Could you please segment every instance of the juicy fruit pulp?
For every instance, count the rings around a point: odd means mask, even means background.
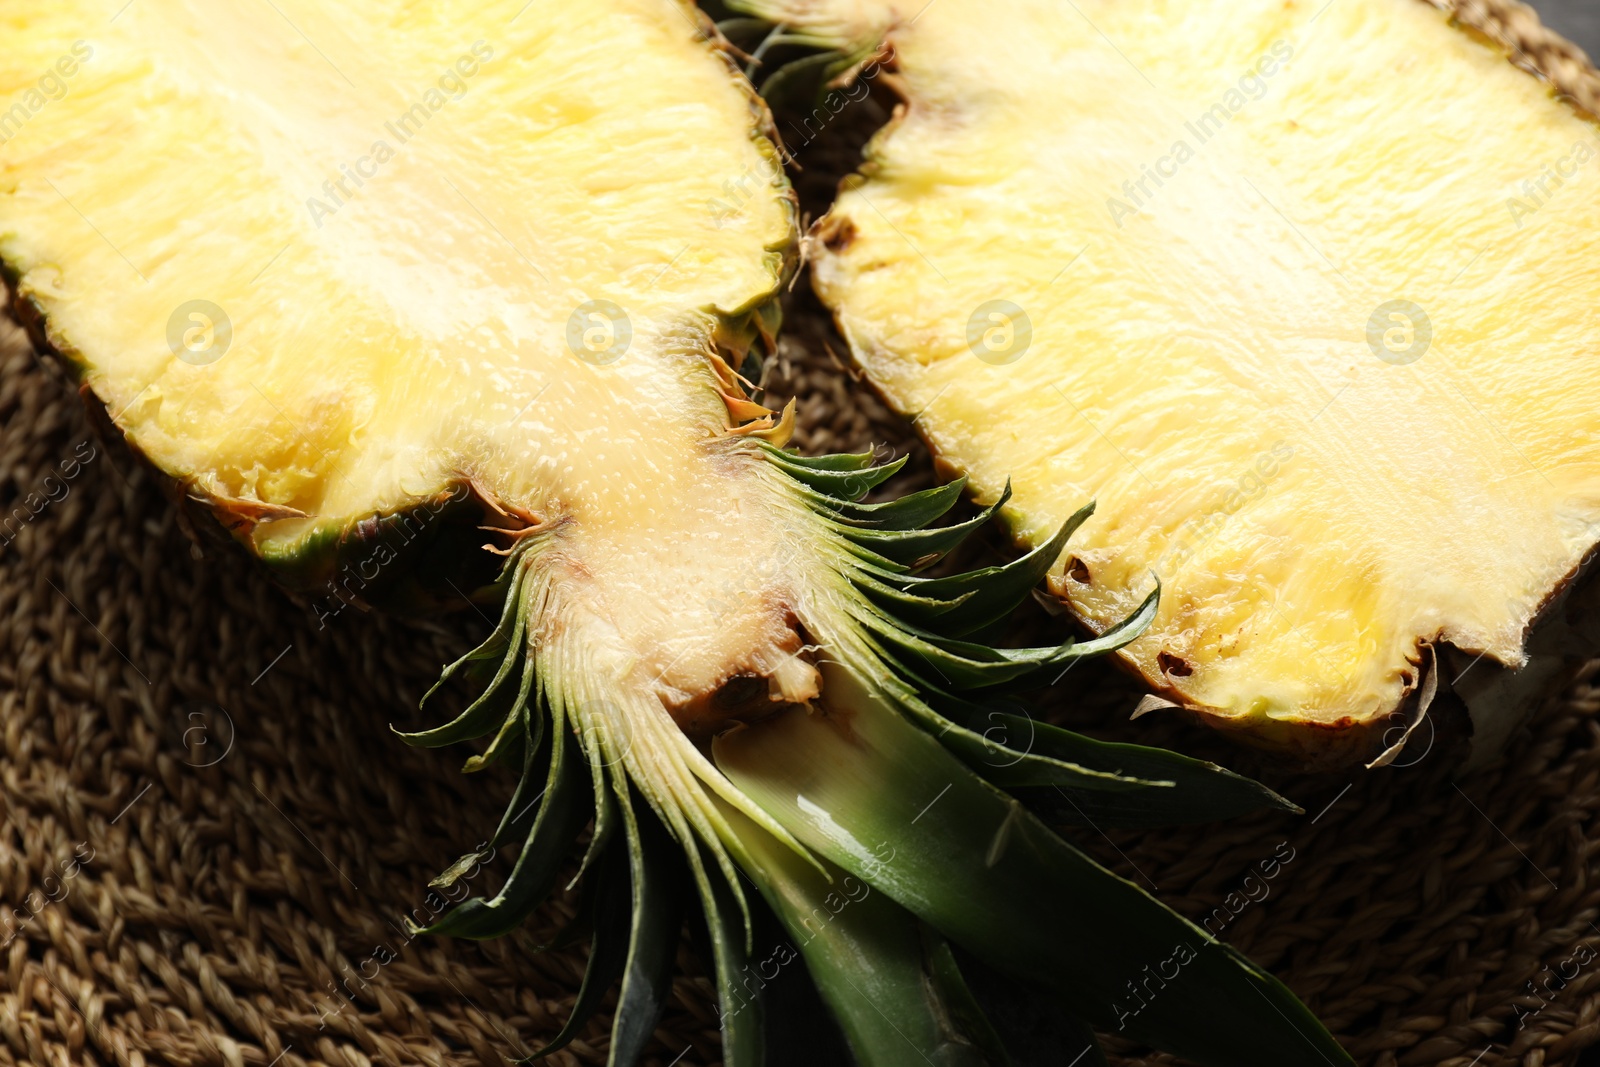
[[[1051,584],[1092,628],[1104,627],[1144,593],[1153,570],[1167,585],[1157,622],[1121,654],[1163,694],[1224,724],[1317,751],[1332,730],[1381,724],[1418,685],[1435,643],[1511,668],[1523,666],[1526,629],[1595,545],[1600,514],[1600,383],[1591,372],[1600,332],[1592,259],[1600,226],[1600,138],[1536,80],[1417,0],[1182,2],[1155,5],[1008,3],[944,0],[912,19],[919,4],[780,4],[776,13],[825,40],[892,44],[908,109],[870,145],[864,178],[848,181],[821,232],[815,282],[871,379],[985,500],[1012,482],[1008,521],[1025,542],[1047,537],[1075,500],[1094,497],[1100,508]]]
[[[657,0],[610,2],[604,35],[582,4],[342,5],[338,19],[319,19],[312,8],[141,1],[107,24],[99,5],[35,5],[6,48],[7,96],[30,85],[76,47],[82,59],[65,92],[0,147],[9,194],[0,201],[0,249],[94,390],[139,450],[230,516],[260,555],[287,559],[366,516],[417,506],[464,478],[501,505],[565,529],[590,573],[583,595],[666,690],[699,691],[734,669],[699,652],[747,633],[746,659],[788,632],[769,604],[694,594],[697,589],[742,586],[786,533],[740,465],[712,444],[730,423],[710,357],[720,321],[774,294],[794,222],[736,71],[711,59],[691,11]],[[719,218],[705,208],[727,178],[762,174],[738,214]],[[622,52],[651,94],[641,107],[628,80],[599,76]]]

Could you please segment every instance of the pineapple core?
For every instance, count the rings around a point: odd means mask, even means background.
[[[815,673],[792,662],[799,647],[776,551],[797,536],[748,452],[736,451],[713,346],[717,327],[774,297],[794,233],[792,200],[759,126],[763,115],[731,66],[717,54],[692,6],[670,0],[609,0],[580,4],[351,2],[338,4],[138,0],[119,11],[107,3],[5,3],[0,79],[0,246],[22,302],[46,316],[49,341],[74,363],[138,450],[220,511],[250,519],[242,536],[266,559],[290,559],[368,516],[410,508],[466,477],[498,504],[555,529],[552,627],[581,618],[614,667],[676,708],[748,675],[771,679],[775,698],[805,698]],[[610,75],[625,55],[628,77]]]
[[[1121,654],[1160,692],[1218,722],[1282,742],[1324,746],[1332,729],[1385,723],[1432,659],[1424,645],[1449,642],[1485,670],[1525,664],[1525,629],[1600,539],[1600,146],[1595,125],[1552,97],[1550,88],[1418,0],[1199,0],[1152,4],[967,0],[796,3],[757,5],[834,42],[891,42],[907,111],[871,144],[865,178],[848,180],[818,242],[817,284],[870,378],[984,500],[1014,488],[1006,515],[1019,539],[1037,544],[1086,498],[1100,506],[1054,574],[1053,587],[1095,629],[1122,618],[1160,576],[1165,588],[1158,621]]]

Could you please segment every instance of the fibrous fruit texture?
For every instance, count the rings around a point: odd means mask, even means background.
[[[1488,42],[1418,0],[1192,0],[1149,4],[955,0],[834,3],[755,4],[794,33],[854,57],[889,49],[905,110],[878,136],[817,235],[815,281],[867,375],[984,502],[1013,489],[1003,514],[1024,544],[1040,543],[1083,497],[1100,504],[1050,586],[1092,630],[1107,627],[1141,599],[1154,572],[1166,586],[1156,622],[1120,654],[1160,695],[1217,723],[1320,761],[1373,756],[1402,737],[1429,699],[1452,689],[1468,704],[1479,750],[1494,750],[1569,653],[1592,650],[1592,630],[1572,644],[1562,599],[1596,541],[1600,502],[1600,386],[1591,370],[1600,336],[1593,257],[1600,224],[1598,130]]]

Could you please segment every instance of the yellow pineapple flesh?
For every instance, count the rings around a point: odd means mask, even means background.
[[[1471,664],[1479,679],[1529,664],[1528,627],[1568,586],[1600,534],[1600,381],[1590,372],[1600,344],[1600,283],[1592,267],[1600,226],[1600,131],[1495,49],[1418,0],[1200,0],[1147,4],[898,2],[762,4],[757,8],[841,49],[892,48],[905,111],[870,144],[863,175],[847,180],[817,240],[816,285],[872,381],[986,502],[1013,486],[1005,514],[1020,541],[1038,544],[1084,498],[1100,504],[1078,547],[1058,564],[1052,587],[1092,629],[1119,619],[1159,575],[1166,592],[1155,625],[1120,654],[1162,695],[1223,725],[1318,756],[1396,741],[1439,650],[1453,649],[1445,686]],[[1480,740],[1499,742],[1527,702],[1527,691],[1469,699]]]

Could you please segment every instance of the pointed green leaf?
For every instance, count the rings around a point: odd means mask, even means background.
[[[827,496],[847,501],[856,501],[898,472],[907,462],[906,456],[878,466],[859,469],[830,469],[796,462],[797,457],[770,448],[765,454],[792,478]]]
[[[488,939],[506,934],[517,926],[545,899],[557,880],[563,855],[572,847],[589,814],[583,801],[582,771],[574,753],[566,752],[572,742],[564,737],[563,723],[552,723],[553,749],[543,800],[523,848],[504,887],[494,898],[470,897],[421,932],[477,939]]]
[[[938,579],[909,578],[893,573],[876,576],[881,582],[917,598],[962,603],[959,613],[939,614],[936,621],[910,616],[903,616],[909,624],[923,626],[943,636],[960,637],[990,625],[1007,616],[1026,599],[1055,563],[1071,535],[1092,513],[1095,506],[1091,503],[1072,516],[1051,539],[1020,558],[1002,566],[986,568]]]
[[[884,642],[898,649],[902,656],[927,667],[945,686],[957,689],[975,689],[1017,683],[1044,671],[1064,666],[1076,660],[1097,656],[1121,648],[1139,636],[1151,624],[1159,607],[1159,584],[1133,614],[1097,637],[1082,641],[1071,639],[1059,647],[1007,649],[947,638],[884,618],[873,612],[858,612],[856,616]]]
[[[957,615],[941,619],[937,632],[952,637],[960,637],[992,625],[1007,616],[1032,593],[1053,566],[1073,534],[1093,513],[1095,506],[1092,501],[1070,517],[1052,538],[1010,563],[972,573],[981,575],[970,584],[973,591]],[[920,595],[948,596],[937,587],[933,590],[915,590]]]
[[[633,904],[630,886],[627,855],[623,849],[611,849],[605,856],[596,872],[598,883],[588,901],[590,909],[591,946],[583,977],[572,1008],[564,1025],[531,1059],[541,1059],[567,1046],[596,1014],[606,995],[623,973],[628,956],[630,936],[630,914]]]
[[[972,994],[948,942],[926,923],[918,922],[918,928],[922,937],[929,1001],[936,1005],[942,1029],[971,1044],[974,1061],[1004,1067],[1015,1067],[997,1033]]]
[[[525,837],[537,811],[537,803],[545,791],[552,745],[560,741],[559,737],[547,737],[545,710],[535,702],[522,703],[526,735],[523,768],[511,801],[497,826],[488,846],[491,853],[507,841],[519,836]],[[545,775],[538,774],[541,759]]]
[[[596,858],[604,852],[614,835],[619,820],[618,802],[614,797],[604,753],[598,744],[591,744],[586,753],[589,764],[595,804],[595,823],[590,842],[577,872],[567,886],[569,890],[579,883]]]
[[[523,752],[524,722],[523,710],[527,694],[523,692],[519,696],[511,711],[505,718],[499,730],[484,752],[470,757],[463,763],[463,773],[475,773],[504,759],[514,750]],[[525,684],[531,683],[532,669],[524,669]]]
[[[1300,808],[1264,785],[1220,766],[1167,750],[1131,744],[1104,742],[1031,719],[1018,703],[987,708],[954,697],[930,697],[930,704],[940,713],[982,737],[989,747],[970,758],[967,752],[951,746],[973,770],[1000,788],[1050,787],[1038,800],[1067,817],[1096,826],[1142,828],[1212,822],[1265,808],[1300,813]],[[1088,790],[1052,770],[1052,764],[1036,757],[1121,776],[1170,783],[1170,788],[1123,790],[1113,795],[1104,790]]]
[[[716,763],[741,789],[810,847],[864,879],[990,964],[1056,990],[1073,1013],[1110,1032],[1119,1032],[1209,1067],[1273,1067],[1353,1063],[1299,1001],[1274,978],[1128,882],[1105,870],[1057,837],[1009,796],[987,784],[838,665],[824,668],[824,712],[796,708],[716,739]]]
[[[1154,620],[1158,611],[1161,590],[1160,583],[1156,579],[1155,586],[1134,612],[1096,637],[1086,640],[1073,640],[1058,648],[1016,649],[997,649],[1001,657],[1012,662],[1037,664],[1042,667],[1055,667],[1080,659],[1096,657],[1123,648],[1143,634]]]
[[[1006,660],[998,651],[987,646],[969,645],[972,655],[963,655],[964,650],[951,651],[926,633],[871,613],[861,612],[857,617],[873,635],[872,643],[888,661],[907,667],[902,673],[919,681],[958,691],[993,687],[1028,677],[1038,672],[1038,664]]]
[[[945,485],[905,495],[890,501],[871,504],[849,503],[811,493],[807,498],[821,504],[823,512],[836,521],[848,525],[881,530],[912,530],[928,526],[948,512],[960,498],[966,483],[964,475]]]
[[[968,520],[948,526],[899,531],[839,526],[839,530],[851,542],[904,566],[917,569],[932,563],[957,547],[973,532],[989,521],[995,512],[1010,496],[1009,484],[1000,499]]]
[[[632,913],[626,966],[613,1025],[609,1067],[633,1067],[645,1050],[670,996],[672,975],[683,915],[680,888],[685,880],[677,848],[653,815],[644,814],[630,826],[629,854],[632,889]]]
[[[953,1067],[1004,1067],[1008,1064],[960,978],[938,951],[949,952],[937,934],[925,938],[922,924],[898,904],[832,863],[823,864],[831,880],[730,806],[719,804],[737,835],[741,866],[757,886],[789,934],[791,943],[779,946],[757,971],[790,965],[797,950],[843,1031],[859,1067],[892,1067],[925,1062]]]
[[[483,661],[502,659],[508,649],[512,647],[511,636],[519,615],[520,591],[527,569],[515,565],[519,555],[508,559],[498,583],[506,586],[501,615],[494,629],[485,640],[465,655],[444,668],[440,677],[423,696],[421,704],[425,706],[431,697],[461,670]]]
[[[886,573],[896,575],[911,575],[914,568],[878,553],[868,546],[846,537],[842,546],[868,573]]]
[[[908,593],[866,574],[858,573],[851,576],[856,588],[888,617],[911,626],[934,632],[945,632],[940,624],[942,618],[955,610],[973,596],[975,592],[968,592],[953,600],[937,600]]]
[[[775,107],[787,104],[802,107],[810,107],[817,103],[827,84],[836,76],[849,68],[851,62],[841,58],[836,51],[830,50],[795,60],[781,67],[760,84],[761,95]],[[806,43],[806,37],[794,37],[791,43]]]
[[[532,819],[537,799],[543,795],[545,776],[537,773],[538,762],[541,757],[548,759],[548,747],[544,742],[544,715],[534,713],[525,707],[523,713],[527,735],[523,749],[523,767],[513,796],[494,833],[481,850],[467,854],[429,883],[433,887],[446,888],[452,885],[468,870],[492,856],[504,842],[515,836],[525,835]]]
[[[786,468],[813,471],[849,472],[866,470],[872,467],[875,461],[875,453],[871,451],[860,453],[832,453],[820,456],[805,456],[793,451],[785,450],[763,442],[760,447],[769,457]]]
[[[532,666],[523,650],[523,639],[526,629],[526,614],[514,589],[507,602],[509,610],[514,601],[516,608],[505,654],[497,671],[481,695],[453,720],[438,727],[414,733],[395,731],[407,743],[415,746],[433,748],[475,739],[504,724],[519,701],[524,701],[532,683]],[[517,690],[507,690],[505,685],[514,667],[520,669],[520,684]]]
[[[712,948],[724,1067],[762,1067],[765,1060],[765,1029],[764,1008],[757,988],[747,983],[746,927],[743,908],[730,887],[720,879],[713,879],[711,885],[712,900],[702,902]]]
[[[914,696],[906,694],[899,701],[900,708],[907,716],[958,756],[970,767],[993,782],[995,774],[1017,785],[1055,785],[1095,794],[1100,792],[1171,793],[1175,782],[1159,778],[1146,778],[1105,766],[1081,763],[1071,758],[1067,746],[1053,752],[1012,748],[999,739],[1012,737],[993,726],[981,733],[947,717]]]

